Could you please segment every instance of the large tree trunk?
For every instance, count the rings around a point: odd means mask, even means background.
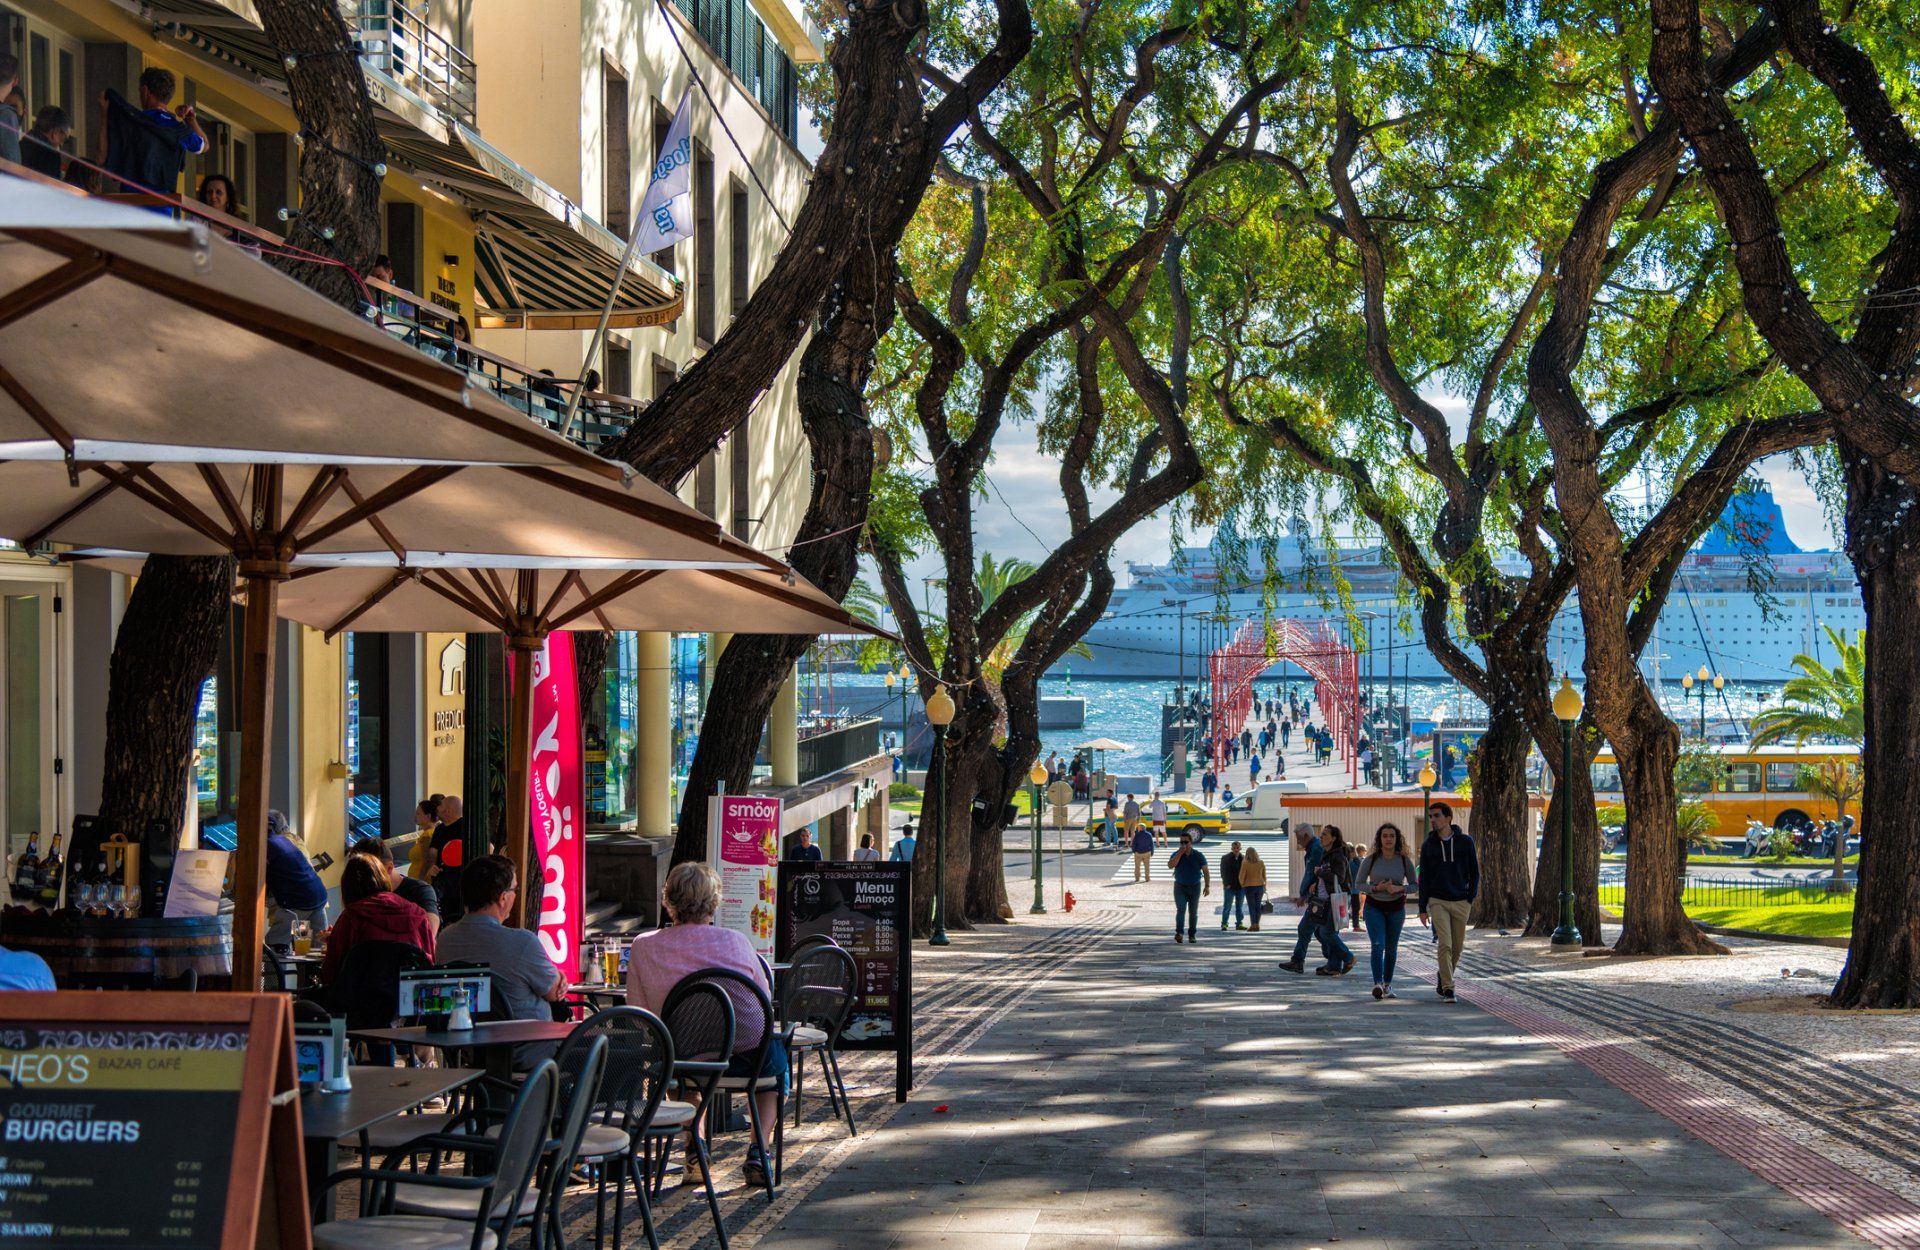
[[[1615,738],[1629,823],[1628,861],[1622,933],[1613,950],[1621,954],[1681,954],[1726,953],[1687,916],[1680,901],[1687,855],[1677,832],[1678,802],[1674,779],[1680,746],[1680,733],[1662,712],[1636,672],[1628,676],[1635,688],[1629,695],[1633,727],[1625,746]]]
[[[1847,1007],[1912,1007],[1920,1004],[1920,842],[1920,719],[1914,715],[1916,672],[1920,672],[1920,499],[1897,478],[1866,464],[1861,452],[1843,439],[1840,452],[1848,469],[1847,540],[1860,582],[1867,623],[1866,646],[1864,788],[1861,798],[1861,847],[1849,959],[1831,995],[1835,1005]]]
[[[226,628],[233,586],[233,561],[226,557],[152,557],[129,597],[110,663],[107,721],[109,727],[102,777],[101,828],[139,840],[155,822],[178,843],[193,749],[193,726],[203,683],[212,676]],[[174,640],[175,646],[164,650],[129,643],[156,635]]]
[[[858,254],[842,273],[842,297],[831,302],[826,321],[803,352],[797,396],[813,469],[809,505],[788,560],[793,568],[836,600],[844,598],[856,574],[861,525],[868,515],[874,459],[873,440],[862,393],[872,366],[873,350],[892,320],[893,260],[891,250],[873,255]],[[780,687],[813,640],[812,636],[735,634],[719,658],[675,834],[674,862],[703,861],[707,853],[706,801],[722,784],[729,793],[744,793],[750,782],[762,729]]]
[[[932,909],[941,844],[944,836],[946,874],[943,922],[948,931],[972,929],[966,910],[972,860],[970,806],[978,787],[978,763],[964,749],[951,725],[946,749],[936,737],[930,759],[922,810],[923,817],[913,864],[913,936],[924,938],[933,932]]]
[[[1472,830],[1481,870],[1481,885],[1470,917],[1474,926],[1520,930],[1526,923],[1530,893],[1528,842],[1532,838],[1525,769],[1533,741],[1516,697],[1497,698],[1489,711],[1487,730],[1469,759],[1472,796]]]

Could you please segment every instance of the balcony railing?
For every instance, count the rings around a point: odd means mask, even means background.
[[[363,65],[378,72],[444,114],[473,125],[477,106],[475,63],[471,55],[429,25],[424,0],[416,4],[406,0],[341,0],[344,16],[355,33]]]
[[[583,379],[557,377],[549,371],[535,369],[456,338],[457,316],[400,288],[370,280],[367,284],[380,303],[362,310],[381,327],[419,351],[465,371],[474,383],[491,391],[504,402],[557,431],[563,429],[568,401]],[[572,436],[592,449],[624,432],[637,416],[641,402],[595,389],[583,394]]]
[[[811,733],[803,726],[797,746],[798,775],[802,783],[814,780],[880,754],[880,723],[877,717],[821,725]]]

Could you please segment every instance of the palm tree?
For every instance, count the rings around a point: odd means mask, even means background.
[[[1801,745],[1813,738],[1836,739],[1859,746],[1864,740],[1864,631],[1857,631],[1850,641],[1830,626],[1823,626],[1840,662],[1829,668],[1807,654],[1796,655],[1792,663],[1801,672],[1782,685],[1783,706],[1760,711],[1751,721],[1751,746],[1759,746],[1790,739]]]
[[[1834,841],[1832,874],[1829,889],[1832,893],[1847,892],[1844,869],[1847,837],[1845,831],[1848,804],[1859,796],[1864,788],[1864,779],[1860,768],[1853,760],[1835,758],[1820,761],[1800,769],[1800,785],[1809,792],[1832,799],[1836,805],[1837,830]]]

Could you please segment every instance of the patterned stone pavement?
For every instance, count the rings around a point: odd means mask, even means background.
[[[788,1181],[775,1202],[739,1183],[740,1134],[721,1138],[717,1174],[732,1245],[789,1250],[963,1246],[986,1250],[1157,1250],[1161,1247],[1381,1250],[1388,1247],[1605,1248],[1920,1246],[1920,1212],[1895,1181],[1920,1181],[1911,1139],[1914,1101],[1902,1084],[1855,1078],[1840,1063],[1804,1062],[1772,1081],[1793,1057],[1765,1035],[1729,1033],[1725,1013],[1642,1001],[1629,968],[1599,975],[1521,944],[1476,937],[1461,978],[1462,1004],[1434,1001],[1425,931],[1409,929],[1397,1001],[1375,1002],[1366,991],[1364,936],[1353,942],[1363,969],[1346,978],[1294,978],[1273,968],[1294,933],[1288,916],[1258,935],[1203,927],[1197,948],[1171,943],[1169,887],[1107,880],[1102,860],[1078,910],[960,936],[947,951],[916,950],[920,985],[919,1087],[904,1106],[891,1101],[891,1056],[848,1056],[861,1136],[830,1123],[816,1095],[806,1127],[788,1137]],[[681,1249],[717,1245],[705,1207],[687,1191],[669,1195],[659,1211],[663,1244]],[[592,1244],[590,1204],[578,1198],[570,1225],[576,1245]]]

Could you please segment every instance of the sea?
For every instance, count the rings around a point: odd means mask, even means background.
[[[1042,754],[1055,749],[1068,756],[1073,745],[1103,736],[1131,746],[1129,751],[1108,753],[1106,766],[1119,773],[1151,773],[1159,767],[1160,705],[1175,694],[1174,682],[1160,679],[1076,679],[1064,674],[1042,679],[1042,694],[1047,697],[1076,697],[1084,701],[1086,719],[1080,728],[1045,731]],[[1395,681],[1392,701],[1410,706],[1417,732],[1439,712],[1445,724],[1484,724],[1484,709],[1478,700],[1454,682],[1433,680]],[[1706,709],[1708,723],[1732,721],[1742,724],[1760,709],[1778,702],[1780,685],[1729,683],[1723,690],[1710,692]],[[1660,698],[1669,715],[1684,729],[1697,725],[1702,704],[1697,688],[1689,693],[1678,680],[1661,683]],[[1262,700],[1290,687],[1303,699],[1311,697],[1312,680],[1263,678],[1255,686]],[[835,674],[836,685],[883,685],[885,675],[842,672]],[[1375,682],[1372,702],[1383,705],[1389,700],[1385,681]]]

